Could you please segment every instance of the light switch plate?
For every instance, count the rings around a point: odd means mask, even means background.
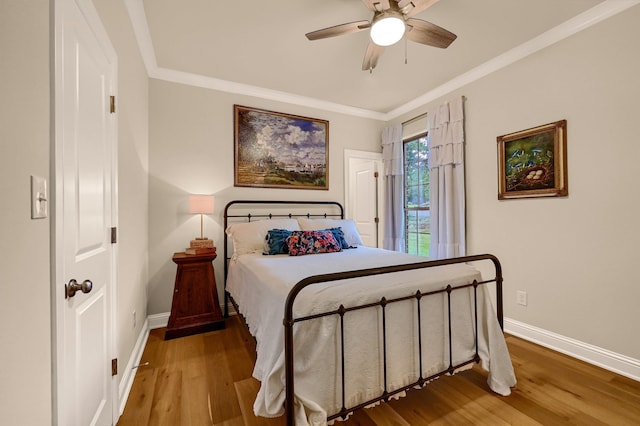
[[[37,176],[31,176],[31,218],[34,219],[46,218],[48,214],[48,203],[47,182],[45,178]]]

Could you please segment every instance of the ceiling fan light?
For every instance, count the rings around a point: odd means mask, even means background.
[[[389,46],[394,44],[401,40],[405,31],[405,23],[402,18],[392,15],[391,16],[387,15],[375,20],[371,28],[370,33],[371,38],[374,43],[380,46]]]

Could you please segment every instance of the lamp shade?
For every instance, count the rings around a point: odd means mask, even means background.
[[[193,214],[214,214],[214,195],[190,195],[189,200],[189,212]]]

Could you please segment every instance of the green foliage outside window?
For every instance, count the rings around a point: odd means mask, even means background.
[[[428,257],[430,241],[430,210],[429,177],[429,157],[428,142],[425,134],[404,142],[404,172],[405,204],[404,208],[405,216],[405,236],[407,253]]]

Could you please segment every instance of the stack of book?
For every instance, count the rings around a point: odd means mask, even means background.
[[[185,253],[194,255],[195,254],[206,254],[215,253],[217,248],[213,245],[213,241],[207,238],[198,238],[190,241],[190,247],[185,249]]]

